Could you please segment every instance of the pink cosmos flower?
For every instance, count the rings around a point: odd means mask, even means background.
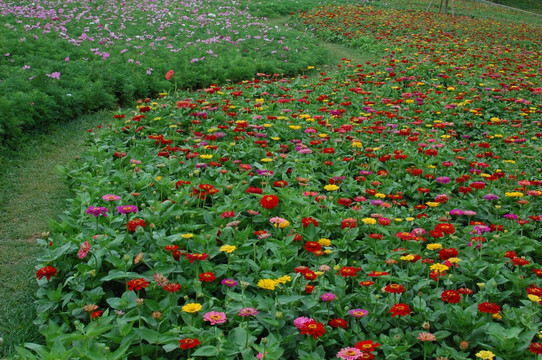
[[[218,312],[212,311],[207,313],[203,316],[204,320],[205,321],[209,321],[211,326],[212,325],[221,324],[225,322],[227,320],[226,316],[224,312]]]

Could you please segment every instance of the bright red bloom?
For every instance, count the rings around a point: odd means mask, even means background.
[[[225,211],[227,212],[223,212],[220,217],[224,219],[225,218],[230,218],[235,217],[235,212],[233,211]]]
[[[263,190],[261,188],[253,187],[249,187],[245,192],[249,194],[263,194]]]
[[[402,285],[398,284],[388,284],[384,289],[385,292],[392,293],[403,293],[405,292],[405,288]]]
[[[530,344],[528,349],[529,349],[530,352],[537,354],[542,354],[542,343],[536,343],[534,342]]]
[[[315,280],[317,278],[317,274],[311,270],[306,270],[306,271],[302,273],[302,274],[306,280]]]
[[[392,317],[398,316],[403,316],[410,315],[411,311],[410,307],[406,304],[405,303],[402,303],[398,304],[394,304],[390,310],[389,311],[391,314],[392,312]]]
[[[41,268],[37,271],[36,275],[39,280],[40,280],[44,277],[46,277],[48,281],[49,280],[57,274],[57,269],[52,266],[48,266]]]
[[[94,319],[102,315],[102,311],[101,310],[97,310],[99,311],[96,311],[91,314],[91,318]]]
[[[177,245],[167,245],[163,248],[167,251],[173,251],[179,249],[179,246]]]
[[[186,254],[186,259],[189,259],[190,263],[192,263],[196,260],[200,261],[205,260],[210,256],[206,253],[196,253],[194,254]]]
[[[200,341],[196,338],[186,338],[188,339],[183,339],[179,340],[180,346],[181,349],[185,350],[193,348],[199,345],[200,343]]]
[[[308,283],[305,287],[305,292],[309,294],[311,294],[314,290],[315,286],[314,285],[310,285]]]
[[[357,226],[357,220],[352,218],[346,218],[348,219],[344,219],[341,223],[341,227],[342,229],[349,228],[356,228]]]
[[[310,241],[305,243],[304,248],[307,251],[313,253],[321,250],[322,246],[318,242],[312,241]]]
[[[357,272],[361,270],[361,268],[358,268],[349,266],[345,266],[340,269],[340,275],[343,277],[355,277],[357,276]]]
[[[142,227],[146,227],[146,224],[144,220],[142,219],[134,219],[129,221],[128,222],[127,227],[129,232],[133,232],[136,231],[137,227],[141,226]]]
[[[216,278],[215,274],[212,272],[204,272],[199,275],[200,281],[205,282],[211,282],[215,280]]]
[[[444,223],[440,223],[435,227],[435,231],[438,232],[440,232],[449,235],[453,235],[455,232],[455,228],[453,224]]]
[[[128,289],[131,291],[138,291],[144,288],[148,287],[149,283],[143,278],[138,278],[140,279],[134,279],[128,282]]]
[[[330,320],[329,325],[334,328],[336,328],[340,327],[344,329],[346,329],[348,324],[347,325],[347,321],[341,318],[338,318]]]
[[[369,352],[363,352],[361,356],[356,359],[357,360],[373,360],[375,357],[376,356]]]
[[[311,336],[315,339],[317,339],[317,337],[323,336],[325,333],[325,329],[323,324],[314,320],[304,322],[300,329],[300,332],[303,336],[305,334]]]
[[[279,198],[277,196],[273,195],[264,195],[260,201],[261,206],[266,209],[273,209],[277,206],[279,202]]]
[[[440,259],[444,261],[458,256],[458,250],[454,248],[447,248],[449,249],[444,248],[439,251],[439,255]]]
[[[181,287],[181,285],[176,283],[168,283],[162,288],[166,291],[170,293],[174,293],[175,292],[180,291]]]
[[[379,343],[375,343],[371,340],[365,340],[357,343],[355,346],[357,348],[363,352],[371,352],[375,350],[376,348],[380,346],[380,344]]]
[[[483,313],[487,313],[496,314],[500,312],[501,310],[500,306],[495,303],[485,302],[482,303],[478,305],[478,310]]]
[[[384,276],[389,274],[389,272],[372,271],[372,272],[368,274],[368,276],[373,277],[377,277]]]
[[[459,292],[458,292],[454,290],[446,290],[442,292],[441,297],[442,301],[450,303],[458,303],[461,299]]]
[[[533,271],[538,277],[542,277],[542,269],[533,269]]]
[[[304,217],[302,220],[302,224],[304,228],[307,228],[311,223],[316,227],[320,226],[319,225],[318,221],[315,219],[311,217]]]
[[[369,280],[361,282],[359,284],[364,287],[368,287],[374,285],[374,282]]]

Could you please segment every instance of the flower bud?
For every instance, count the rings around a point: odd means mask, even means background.
[[[162,314],[162,313],[158,311],[154,311],[152,314],[152,317],[157,320],[161,318]]]
[[[137,298],[136,301],[136,305],[138,306],[142,306],[144,303],[144,299],[142,298]]]
[[[464,351],[468,350],[469,346],[469,342],[465,341],[461,341],[460,344],[460,348],[463,352]]]
[[[422,325],[422,328],[426,330],[429,330],[430,328],[430,323],[429,321],[425,321]]]

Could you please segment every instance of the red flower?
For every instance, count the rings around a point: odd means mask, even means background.
[[[361,282],[359,284],[364,287],[368,287],[374,285],[374,282],[369,280]]]
[[[336,328],[340,327],[344,329],[346,329],[348,324],[347,324],[346,320],[345,320],[341,318],[338,318],[330,320],[329,325],[334,328]]]
[[[314,285],[310,285],[308,283],[305,287],[305,292],[309,294],[311,294],[314,290],[315,286]]]
[[[380,344],[379,343],[375,343],[371,340],[363,340],[365,341],[361,341],[356,344],[355,347],[363,352],[371,352],[375,350],[376,348],[380,346]]]
[[[542,277],[542,269],[533,269],[533,271],[538,277]]]
[[[388,275],[390,273],[388,272],[373,271],[367,275],[371,277],[376,277]]]
[[[440,259],[444,261],[458,256],[458,252],[457,249],[453,248],[447,248],[449,249],[444,248],[439,251],[439,255]]]
[[[185,350],[193,348],[199,345],[200,343],[200,341],[196,338],[186,338],[188,339],[183,339],[179,340],[180,346],[181,349]]]
[[[357,224],[357,220],[352,218],[346,218],[348,219],[344,219],[341,223],[341,227],[342,229],[349,228],[356,228]]]
[[[392,317],[398,316],[396,315],[403,316],[410,315],[411,311],[410,307],[406,304],[405,303],[402,303],[398,304],[394,304],[392,307],[389,311],[391,314],[392,312]]]
[[[279,202],[279,198],[277,196],[273,195],[264,195],[260,201],[261,206],[266,209],[273,209],[277,206]]]
[[[128,222],[127,227],[129,232],[133,232],[136,231],[137,227],[141,226],[142,227],[146,227],[146,224],[144,220],[142,219],[134,219],[129,221]]]
[[[163,248],[167,251],[173,251],[179,249],[179,246],[177,245],[167,245]]]
[[[534,342],[530,344],[528,349],[529,349],[530,352],[537,354],[542,354],[542,343],[536,343]]]
[[[453,235],[455,232],[455,228],[453,224],[444,223],[440,223],[435,227],[435,231],[438,232],[440,232],[449,235]]]
[[[205,282],[211,282],[215,280],[216,278],[215,274],[212,272],[205,272],[199,275],[200,281]]]
[[[233,211],[225,211],[227,212],[223,212],[220,217],[224,219],[225,218],[230,218],[235,217],[235,212]]]
[[[441,297],[442,301],[450,303],[458,303],[461,299],[460,295],[457,291],[453,290],[446,290],[442,292]]]
[[[307,228],[311,223],[316,227],[320,226],[319,225],[319,224],[316,219],[315,219],[311,217],[304,217],[302,220],[302,224],[304,228]]]
[[[96,311],[91,314],[91,318],[94,319],[102,315],[102,311],[101,310],[97,310],[99,311]]]
[[[260,188],[254,187],[250,187],[244,192],[251,194],[249,193],[254,194],[263,194],[263,190]]]
[[[345,266],[340,269],[340,275],[343,277],[355,277],[357,276],[357,272],[361,270],[361,268],[358,268],[349,266]]]
[[[174,293],[175,292],[180,291],[181,287],[181,285],[176,283],[168,283],[162,288],[166,291],[170,293]]]
[[[210,256],[206,253],[196,253],[194,254],[186,254],[186,259],[190,259],[189,260],[191,264],[196,260],[200,261],[205,260]]]
[[[323,324],[314,320],[313,320],[305,322],[302,326],[301,325],[300,332],[303,336],[305,334],[311,336],[313,336],[315,340],[316,339],[321,336],[325,334],[325,329]]]
[[[496,314],[500,312],[501,310],[500,306],[495,303],[485,302],[482,303],[478,305],[478,310],[483,313],[487,313]]]
[[[312,241],[310,241],[305,243],[304,248],[307,251],[313,253],[321,250],[322,246],[318,242]]]
[[[384,289],[385,292],[392,293],[403,293],[405,292],[405,288],[402,285],[398,284],[388,284]]]
[[[47,266],[42,268],[41,268],[37,271],[36,275],[39,280],[40,280],[44,277],[46,277],[48,281],[50,278],[56,276],[57,272],[57,269],[52,266]]]
[[[338,204],[344,206],[350,206],[353,202],[354,201],[348,198],[339,198],[338,200]]]
[[[148,287],[149,283],[143,278],[138,278],[140,279],[135,279],[128,282],[128,289],[131,291],[138,291],[144,288]]]
[[[302,274],[306,280],[313,280],[317,278],[317,274],[311,270],[307,270],[302,273]]]

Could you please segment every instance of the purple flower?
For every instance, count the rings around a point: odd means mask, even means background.
[[[515,220],[519,218],[516,214],[509,213],[509,214],[504,215],[504,216],[506,219]]]
[[[336,297],[337,296],[333,293],[325,293],[320,296],[321,300],[325,302],[329,302],[333,301]]]
[[[136,213],[138,212],[138,210],[137,206],[133,205],[124,205],[122,206],[117,206],[117,212],[121,214]]]
[[[97,217],[101,215],[105,217],[107,217],[108,208],[106,207],[97,207],[91,206],[84,212],[87,214],[93,215],[93,216]]]
[[[450,215],[458,215],[456,216],[464,215],[464,211],[462,210],[456,209],[454,209],[450,211]]]
[[[450,182],[450,178],[445,176],[443,177],[439,177],[435,180],[439,183],[442,184],[448,184]]]
[[[483,198],[487,201],[497,200],[500,198],[496,195],[492,194],[485,194]]]
[[[237,286],[238,282],[232,279],[223,279],[221,282],[222,285],[225,285],[231,288]]]

